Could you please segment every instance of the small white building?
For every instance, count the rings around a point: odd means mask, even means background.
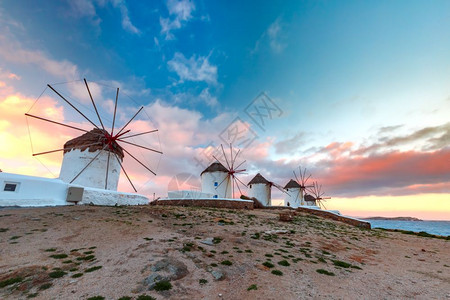
[[[267,180],[259,173],[247,184],[248,188],[248,194],[250,198],[256,198],[262,205],[266,206],[270,206],[272,205],[271,200],[271,183]]]
[[[309,194],[306,194],[304,197],[305,205],[308,206],[312,206],[317,207],[316,198],[313,196]]]
[[[295,208],[304,205],[303,195],[303,191],[300,186],[299,183],[292,179],[285,185],[284,189],[286,190],[285,202],[285,206],[289,206]]]
[[[140,205],[150,203],[148,198],[140,194],[116,192],[120,173],[120,165],[118,159],[123,160],[123,152],[119,145],[105,148],[106,140],[99,129],[95,129],[67,142],[64,146],[65,151],[59,178],[53,179],[0,172],[0,206],[18,206],[22,207],[37,206],[49,206],[70,205],[75,203],[82,204],[109,205]],[[110,163],[107,169],[108,150],[110,152]],[[106,185],[106,173],[108,169],[108,181]],[[90,162],[96,156],[98,157]]]
[[[212,198],[232,198],[232,186],[231,177],[227,169],[219,162],[214,162],[201,173],[201,187],[202,193],[208,194],[212,194]]]

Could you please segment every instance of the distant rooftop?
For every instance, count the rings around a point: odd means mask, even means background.
[[[265,184],[270,184],[270,182],[263,177],[259,172],[247,185],[262,183]]]

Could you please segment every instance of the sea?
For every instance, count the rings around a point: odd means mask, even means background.
[[[390,220],[365,220],[371,223],[372,228],[398,229],[419,232],[423,231],[431,234],[445,236],[450,236],[450,221],[412,221]]]

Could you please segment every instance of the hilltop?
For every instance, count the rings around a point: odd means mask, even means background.
[[[348,298],[418,298],[439,299],[450,297],[450,249],[448,240],[408,235],[397,232],[361,229],[299,212],[291,222],[279,222],[279,210],[239,210],[160,206],[121,207],[68,206],[56,207],[0,210],[0,298],[11,299],[31,297],[38,299],[87,299],[94,297],[109,299],[137,299],[146,295],[158,299],[284,299],[317,298],[337,299]]]

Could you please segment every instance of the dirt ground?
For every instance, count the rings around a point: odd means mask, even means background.
[[[450,241],[379,230],[363,230],[348,225],[299,213],[290,223],[278,221],[279,210],[239,210],[150,206],[126,207],[66,206],[55,208],[0,209],[0,299],[90,299],[121,299],[206,299],[432,299],[450,299]],[[168,258],[172,262],[161,271],[157,264]]]

